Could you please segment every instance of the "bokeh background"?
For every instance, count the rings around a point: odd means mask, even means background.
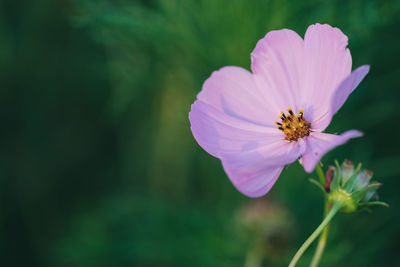
[[[400,266],[400,213],[400,151],[399,101],[400,97],[400,1],[358,0],[351,1],[225,0],[51,0],[29,1],[1,0],[0,5],[0,157],[0,266],[245,266],[262,260],[264,266],[285,266],[305,239],[320,222],[323,208],[322,194],[307,181],[308,177],[297,162],[286,169],[270,193],[259,200],[248,199],[235,190],[224,173],[219,161],[202,150],[191,135],[188,118],[190,107],[205,80],[213,71],[225,65],[250,66],[250,53],[258,40],[271,30],[285,28],[295,29],[302,37],[308,25],[316,22],[327,23],[341,28],[348,36],[354,67],[364,64],[371,64],[371,72],[335,117],[327,131],[338,132],[356,128],[365,132],[365,136],[336,149],[323,158],[325,165],[348,158],[374,171],[375,177],[384,184],[379,193],[382,200],[391,204],[390,208],[379,207],[367,212],[337,216],[332,226],[326,251],[321,266]],[[298,266],[308,266],[314,247],[310,248]]]

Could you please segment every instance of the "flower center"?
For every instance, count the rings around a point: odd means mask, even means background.
[[[304,119],[303,114],[304,110],[302,109],[298,110],[300,114],[294,114],[291,108],[287,108],[288,114],[285,114],[282,110],[280,116],[281,122],[275,122],[279,130],[283,131],[285,135],[285,139],[291,142],[294,141],[298,141],[299,138],[303,138],[305,136],[309,136],[310,132],[311,123],[310,123]]]

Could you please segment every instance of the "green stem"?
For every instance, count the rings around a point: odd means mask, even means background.
[[[300,258],[313,241],[315,240],[322,231],[335,215],[339,210],[341,206],[335,203],[327,215],[319,226],[303,244],[296,253],[289,265],[289,267],[294,267]]]
[[[262,240],[263,239],[257,238],[255,241],[253,248],[248,252],[246,257],[244,267],[261,267],[264,255],[264,251],[265,251]]]
[[[246,257],[244,266],[247,267],[258,267],[262,266],[262,256],[256,251],[249,251]]]
[[[326,245],[327,241],[328,233],[330,224],[328,223],[324,229],[319,239],[318,245],[310,266],[313,267],[317,267],[320,261]],[[330,209],[328,201],[325,200],[324,217],[326,217]]]
[[[315,169],[322,185],[323,186],[325,186],[327,182],[326,179],[326,178],[322,169],[319,163],[317,164]]]

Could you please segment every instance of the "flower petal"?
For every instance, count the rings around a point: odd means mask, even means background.
[[[252,62],[251,66],[257,86],[264,91],[271,107],[278,112],[290,108],[297,110],[298,108],[296,101],[300,94],[299,90],[301,83],[303,60],[303,40],[296,32],[286,29],[268,32],[264,38],[259,41],[251,55]]]
[[[272,128],[277,115],[275,113],[268,110],[268,106],[264,100],[264,96],[259,91],[250,72],[242,68],[238,67],[228,66],[212,73],[212,75],[203,83],[202,91],[198,94],[197,99],[202,101],[231,116],[254,123],[264,125],[270,125]]]
[[[258,147],[263,146],[280,139],[283,139],[283,133],[277,129],[259,125],[228,115],[220,110],[202,101],[198,100],[193,104],[189,115],[189,119],[191,123],[191,129],[194,136],[200,146],[213,156],[220,158],[222,153],[236,153],[251,150]]]
[[[363,65],[352,72],[347,78],[342,81],[336,90],[331,100],[330,106],[330,110],[322,116],[316,120],[312,122],[312,129],[316,131],[323,131],[329,124],[333,116],[342,106],[349,96],[360,83],[368,73],[370,68],[369,65]]]
[[[350,139],[363,136],[361,132],[356,130],[351,130],[346,132],[341,135],[328,134],[324,133],[314,132],[306,139],[307,146],[306,150],[302,157],[300,161],[304,168],[306,172],[310,173],[314,170],[315,166],[320,160],[322,156],[334,148],[345,143]]]
[[[281,139],[277,139],[265,145],[242,151],[239,153],[221,153],[221,158],[225,165],[231,172],[235,171],[240,172],[244,170],[253,172],[266,167],[275,166],[283,166],[296,161],[305,150],[306,146],[304,140],[299,140],[299,142],[291,142]]]
[[[328,113],[331,105],[331,100],[336,89],[339,85],[351,72],[352,60],[349,49],[347,48],[348,40],[347,36],[342,33],[340,29],[326,25],[316,24],[309,26],[306,32],[304,40],[304,66],[302,90],[302,94],[300,104],[305,111],[305,117],[311,121],[315,121]]]
[[[233,184],[240,192],[249,197],[254,197],[252,198],[260,197],[268,193],[278,178],[284,166],[273,167],[269,167],[261,169],[257,172],[253,172],[249,174],[245,172],[241,173],[235,172],[230,174],[228,170],[223,163],[223,165],[225,170]]]
[[[334,114],[339,110],[347,99],[348,97],[361,82],[368,73],[370,69],[370,65],[363,65],[352,72],[340,85],[336,90],[333,98],[331,107],[332,107],[331,113]]]
[[[293,162],[298,159],[300,155],[304,152],[305,144],[304,142],[289,142],[281,139],[267,145],[239,153],[222,153],[222,162],[224,169],[232,182],[239,191],[248,196],[257,197],[266,194],[270,189],[279,175],[283,166]]]
[[[212,155],[221,159],[225,170],[232,182],[239,191],[248,196],[255,197],[260,196],[267,193],[279,175],[283,166],[297,160],[300,155],[304,152],[305,146],[304,141],[296,142],[289,142],[284,139],[283,133],[275,128],[270,128],[251,123],[228,115],[224,113],[212,106],[201,101],[197,100],[193,105],[189,117],[191,124],[191,129],[195,138],[202,148]]]

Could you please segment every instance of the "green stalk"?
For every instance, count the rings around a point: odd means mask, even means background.
[[[310,266],[313,267],[317,267],[320,261],[326,245],[327,241],[328,233],[330,224],[328,223],[324,229],[319,239],[318,245],[314,255]],[[325,200],[324,217],[326,217],[329,211],[330,210],[328,201]]]
[[[322,233],[319,239],[318,245],[312,260],[310,267],[317,267],[320,261],[326,245],[327,241],[328,234],[329,228],[329,222],[325,228],[324,228]],[[326,178],[322,170],[321,166],[317,163],[316,170],[316,171],[321,183],[324,187],[326,183],[327,183]],[[330,209],[328,201],[325,198],[324,217],[326,217]]]
[[[323,186],[325,186],[327,182],[326,179],[326,178],[321,167],[319,163],[317,164],[315,169],[322,185]]]
[[[329,223],[331,220],[341,208],[341,205],[335,204],[334,204],[329,212],[322,222],[318,227],[303,244],[296,253],[289,265],[289,267],[294,267],[297,263],[298,261],[306,250],[311,244],[318,236]]]

